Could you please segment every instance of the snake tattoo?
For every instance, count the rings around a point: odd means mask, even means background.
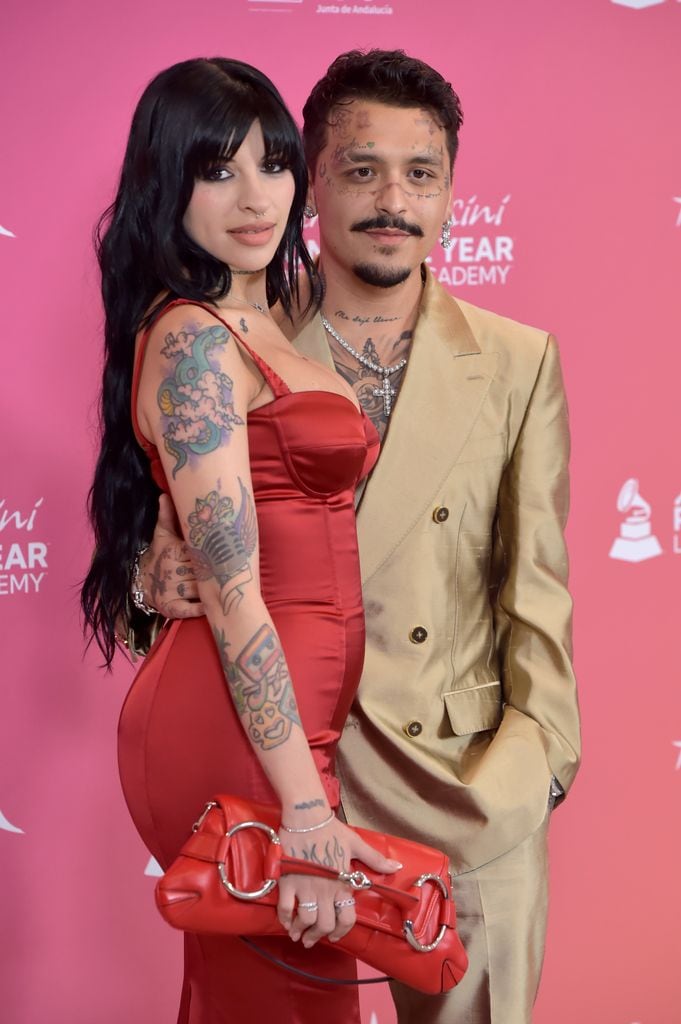
[[[159,388],[157,397],[159,408],[168,421],[163,437],[166,449],[176,460],[173,470],[174,478],[192,455],[199,456],[216,450],[222,441],[226,440],[236,425],[243,425],[243,419],[234,412],[232,379],[209,360],[209,353],[227,344],[230,334],[222,325],[193,328],[189,326],[175,334],[167,333],[161,353],[168,359],[177,359],[174,374],[164,379]]]

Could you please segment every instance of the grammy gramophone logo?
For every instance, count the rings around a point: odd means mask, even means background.
[[[652,532],[651,515],[651,505],[640,495],[638,480],[631,478],[624,483],[619,493],[617,501],[617,509],[624,518],[620,521],[619,535],[615,540],[609,553],[611,558],[628,562],[639,562],[662,554],[662,548],[657,538]]]

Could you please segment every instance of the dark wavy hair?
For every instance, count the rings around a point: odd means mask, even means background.
[[[400,107],[423,107],[430,110],[445,131],[450,164],[454,165],[459,143],[458,134],[464,119],[459,98],[449,82],[438,72],[423,61],[409,56],[402,50],[388,50],[373,49],[366,52],[352,50],[338,56],[314,87],[303,109],[303,137],[308,165],[314,171],[319,154],[326,144],[331,112],[337,104],[362,99]]]
[[[109,667],[116,648],[115,623],[126,611],[130,567],[138,548],[150,538],[156,520],[158,489],[152,479],[148,460],[134,437],[131,418],[131,390],[136,334],[156,317],[164,305],[176,297],[211,303],[228,293],[231,283],[230,269],[195,243],[187,234],[182,223],[195,183],[219,161],[230,159],[240,147],[254,120],[260,121],[267,158],[278,161],[292,172],[296,188],[287,228],[265,275],[268,304],[280,302],[288,315],[298,294],[297,276],[299,264],[313,283],[314,268],[301,236],[308,177],[299,131],[276,88],[258,69],[234,59],[188,59],[161,72],[147,86],[135,110],[116,197],[97,225],[95,244],[101,272],[105,325],[105,359],[100,405],[101,448],[87,505],[96,541],[93,560],[82,586],[81,600],[86,632],[92,633]]]

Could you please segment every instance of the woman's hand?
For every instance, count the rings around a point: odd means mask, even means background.
[[[140,576],[145,603],[169,619],[181,619],[204,616],[205,610],[199,598],[195,572],[187,545],[181,536],[171,499],[166,493],[159,496],[159,508],[157,521],[149,547],[140,558]]]
[[[280,879],[278,911],[279,920],[295,942],[302,936],[303,945],[308,949],[325,935],[331,941],[337,941],[349,932],[355,922],[354,892],[350,886],[337,880],[305,875],[285,875]],[[359,860],[376,872],[389,874],[399,869],[400,864],[383,856],[358,836],[355,831],[334,817],[328,825],[309,833],[293,834],[281,828],[279,835],[285,855],[321,864],[335,872],[348,871],[352,860]]]

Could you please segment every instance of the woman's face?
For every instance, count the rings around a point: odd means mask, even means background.
[[[251,126],[242,144],[230,160],[216,163],[204,179],[197,180],[183,219],[183,226],[194,242],[223,263],[236,270],[255,271],[263,269],[270,263],[285,231],[295,189],[292,172],[267,158],[260,124],[256,119]]]

